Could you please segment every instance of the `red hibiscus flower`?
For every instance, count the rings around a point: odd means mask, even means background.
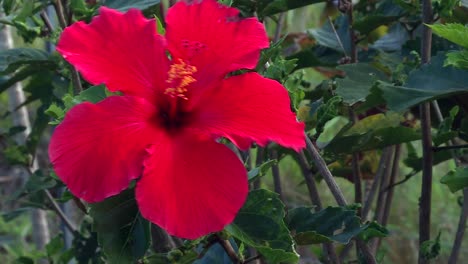
[[[303,124],[298,122],[291,110],[287,91],[279,83],[252,72],[229,77],[229,73],[241,69],[254,69],[259,58],[260,50],[269,45],[264,26],[254,18],[240,19],[238,10],[218,4],[215,0],[180,1],[167,12],[165,37],[157,34],[155,21],[146,19],[139,10],[131,10],[124,14],[104,7],[100,9],[100,14],[89,24],[78,22],[64,30],[57,47],[62,56],[78,69],[86,80],[93,84],[105,84],[110,91],[120,91],[124,96],[111,96],[96,104],[81,103],[70,110],[55,131],[50,143],[49,156],[56,172],[73,194],[91,203],[101,201],[126,189],[132,180],[139,179],[134,190],[142,216],[177,236],[191,239],[220,230],[232,221],[246,199],[248,188],[246,170],[235,154],[216,140],[222,137],[229,139],[241,149],[246,149],[253,141],[265,146],[270,140],[297,150],[304,147]]]

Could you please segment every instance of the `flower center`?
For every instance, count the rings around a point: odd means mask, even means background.
[[[197,68],[187,63],[181,59],[177,59],[170,67],[168,74],[168,78],[166,81],[169,85],[169,87],[165,89],[165,94],[166,94],[172,97],[178,97],[188,101],[186,94],[188,90],[188,86],[197,81],[192,75],[197,72]]]

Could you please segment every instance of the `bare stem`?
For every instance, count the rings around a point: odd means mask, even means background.
[[[65,16],[65,11],[62,4],[61,0],[56,0],[54,5],[60,27],[63,29],[67,27],[67,24]],[[80,78],[79,74],[76,69],[72,66],[70,66],[71,74],[71,79],[76,93],[80,93],[83,89]]]
[[[241,263],[237,255],[237,254],[231,244],[228,240],[220,239],[222,238],[217,237],[217,241],[223,248],[231,260],[234,264],[239,264]]]
[[[309,167],[310,166],[307,161],[305,154],[302,150],[298,155],[298,163],[302,171],[306,184],[308,188],[310,200],[317,210],[322,210],[322,204],[319,195],[316,183],[314,179],[314,177]]]
[[[62,29],[66,28],[67,26],[67,24],[65,16],[65,12],[63,8],[63,6],[61,0],[56,0],[54,5],[56,12],[59,24]]]
[[[256,162],[255,160],[256,167],[259,167],[264,161],[264,148],[259,146],[257,146],[257,151]],[[260,177],[254,181],[253,184],[253,189],[257,189],[260,188],[261,183],[261,179]]]
[[[463,238],[465,233],[466,227],[466,223],[468,216],[468,188],[463,188],[463,202],[457,229],[453,246],[450,255],[448,262],[450,264],[456,264],[460,253],[460,249],[463,242]],[[456,154],[452,149],[463,147],[463,145],[454,146],[454,142],[449,141],[444,149],[451,149],[451,154],[456,165],[456,166],[460,166],[459,160]],[[443,117],[439,106],[436,100],[432,102],[433,108],[439,122],[443,122]],[[467,143],[464,147],[468,147]],[[438,151],[436,150],[433,148],[434,151]]]
[[[310,139],[306,133],[306,146],[314,162],[322,176],[332,193],[339,206],[346,206],[347,204],[346,200],[341,190],[337,184],[334,178],[323,159]],[[372,264],[376,263],[375,257],[372,254],[369,248],[366,243],[361,240],[357,239],[357,245],[364,256],[366,260],[366,263]]]
[[[463,201],[462,210],[460,216],[459,221],[455,238],[451,253],[449,259],[448,264],[456,264],[460,253],[460,249],[462,244],[466,228],[466,223],[468,216],[468,188],[464,188],[463,191]]]
[[[307,186],[309,191],[309,196],[313,205],[315,205],[315,211],[319,211],[323,209],[321,201],[319,196],[317,187],[311,170],[304,152],[302,151],[298,153],[298,162],[301,169]],[[324,243],[323,248],[324,254],[326,259],[328,259],[330,263],[339,264],[340,260],[332,243]]]
[[[432,178],[432,164],[433,156],[432,147],[431,128],[430,105],[429,103],[425,103],[420,107],[421,117],[422,140],[423,156],[423,173],[421,189],[421,195],[419,203],[419,242],[420,246],[424,242],[430,239],[431,207]],[[422,256],[420,250],[419,257],[419,263],[428,263],[428,260]]]
[[[350,37],[351,57],[351,63],[356,63],[357,61],[357,53],[358,55],[356,43],[355,41],[356,37],[353,26],[354,21],[353,14],[353,5],[351,1],[350,2],[349,7],[347,11],[348,23],[349,27],[348,28]]]
[[[368,194],[364,203],[364,204],[361,217],[363,218],[361,219],[366,219],[367,215],[369,212],[371,208],[376,191],[381,178],[382,178],[388,167],[390,162],[391,162],[391,158],[392,148],[390,147],[386,147],[383,151],[380,159],[378,169],[375,177],[372,184],[371,189]]]
[[[457,149],[468,148],[468,144],[462,144],[460,145],[450,145],[446,146],[432,147],[432,149],[435,153],[436,152],[444,150]]]
[[[40,16],[44,23],[50,35],[53,32],[54,28],[46,12],[44,11],[46,10],[42,10],[40,13]]]
[[[285,17],[285,13],[280,13],[275,31],[274,38],[273,37],[273,42],[277,42],[280,39],[282,30],[283,28]]]
[[[353,180],[355,192],[355,203],[357,204],[361,204],[362,202],[362,186],[361,182],[362,176],[360,167],[359,162],[360,157],[360,153],[356,152],[352,154],[352,166]],[[358,121],[357,117],[355,113],[351,107],[349,109],[349,115],[351,120],[355,123]],[[358,208],[357,213],[358,216],[361,216],[361,208]]]
[[[401,154],[401,145],[395,145],[395,150],[392,167],[389,184],[388,185],[383,191],[388,191],[387,196],[385,203],[384,211],[382,219],[382,225],[385,226],[387,224],[390,212],[392,200],[393,200],[394,188],[387,188],[394,184],[399,173],[399,165]]]
[[[397,144],[395,147],[390,177],[386,187],[383,189],[381,188],[380,192],[387,192],[385,200],[383,206],[382,213],[379,213],[379,217],[376,217],[382,226],[386,226],[389,218],[392,200],[393,200],[394,188],[388,188],[394,184],[399,173],[399,164],[401,153],[401,145]],[[376,253],[381,244],[382,238],[377,238],[379,239],[374,240],[373,245]]]
[[[279,194],[279,197],[283,202],[284,200],[281,183],[280,173],[279,169],[278,162],[275,162],[271,167],[273,178],[274,187],[274,191]],[[270,158],[279,161],[277,149],[271,149],[270,152]]]
[[[50,190],[44,190],[45,193],[52,206],[52,208],[57,214],[64,223],[67,228],[69,229],[72,234],[77,231],[77,228],[65,214],[55,200],[49,191]]]
[[[346,206],[347,202],[341,190],[337,184],[333,176],[327,166],[327,165],[308,136],[306,134],[306,142],[307,148],[314,162],[322,176],[332,193],[337,203],[341,206]]]

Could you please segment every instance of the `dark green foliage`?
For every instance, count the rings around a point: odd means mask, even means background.
[[[99,243],[101,244],[109,262],[116,263],[128,263],[139,259],[145,255],[150,243],[150,226],[149,222],[141,217],[135,200],[133,190],[127,190],[116,196],[109,198],[102,202],[91,205],[90,214],[94,218],[93,229],[97,234]]]

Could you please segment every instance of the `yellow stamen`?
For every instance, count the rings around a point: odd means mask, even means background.
[[[173,97],[179,97],[185,100],[187,100],[186,94],[188,86],[197,81],[192,75],[197,72],[197,68],[191,65],[180,59],[171,65],[168,74],[168,78],[166,81],[170,86],[165,90],[165,94],[169,95]]]

